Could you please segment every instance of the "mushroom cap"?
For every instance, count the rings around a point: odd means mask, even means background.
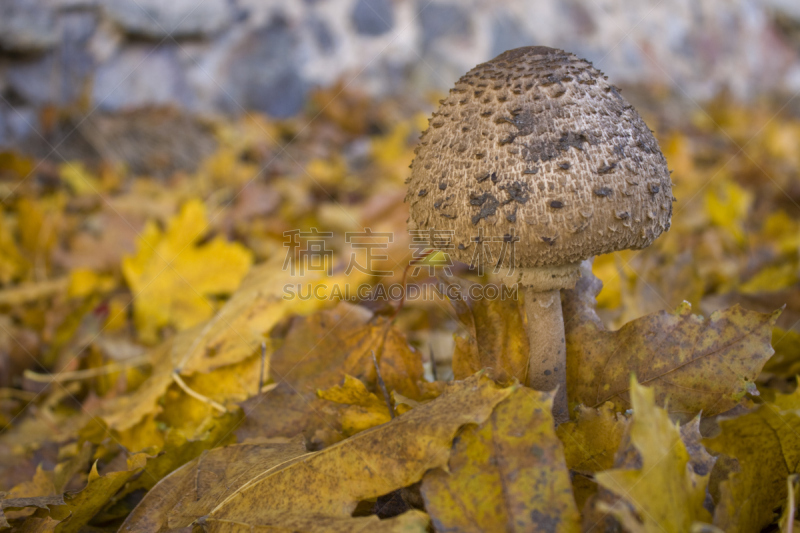
[[[464,262],[530,268],[577,263],[592,256],[618,250],[644,248],[669,228],[673,203],[671,178],[658,143],[637,112],[591,63],[565,51],[540,46],[512,49],[466,73],[432,116],[416,150],[406,199],[410,204],[409,229],[426,233],[453,257]]]

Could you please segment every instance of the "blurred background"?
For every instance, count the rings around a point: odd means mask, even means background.
[[[738,303],[765,312],[786,305],[774,343],[800,350],[800,1],[786,0],[233,0],[0,0],[0,371],[0,386],[19,386],[23,370],[68,371],[125,359],[211,317],[238,285],[250,264],[284,259],[286,231],[314,228],[333,233],[337,277],[344,269],[351,251],[343,233],[367,228],[396,234],[383,269],[394,276],[348,281],[389,284],[400,280],[411,253],[406,228],[405,184],[417,139],[438,101],[464,72],[508,49],[528,45],[559,47],[589,59],[620,87],[655,132],[672,171],[676,202],[672,229],[647,250],[598,256],[593,267],[606,286],[598,298],[601,315],[610,327],[688,301],[703,314]],[[409,305],[399,317],[412,342],[427,354],[432,345],[445,365],[459,324],[445,303]],[[220,240],[230,247],[217,273],[207,264]],[[361,302],[380,313],[394,313],[389,303]]]
[[[0,12],[0,145],[47,155],[47,142],[61,144],[59,151],[66,156],[82,148],[124,157],[124,147],[103,146],[104,127],[113,129],[104,116],[163,106],[195,115],[240,114],[251,109],[279,119],[294,116],[306,107],[313,89],[338,84],[365,92],[372,98],[427,96],[432,91],[446,91],[462,73],[510,48],[534,44],[562,48],[589,59],[618,85],[666,92],[689,107],[724,93],[745,101],[764,95],[787,95],[782,101],[796,111],[800,104],[788,98],[800,90],[800,3],[790,0],[612,0],[592,1],[570,0],[296,0],[2,0]],[[77,135],[66,133],[77,126]]]
[[[200,429],[212,409],[170,384],[169,343],[213,317],[232,297],[257,293],[244,279],[250,268],[261,273],[258,313],[238,313],[246,339],[223,327],[218,341],[233,355],[218,356],[216,339],[208,348],[209,368],[229,363],[223,370],[185,376],[192,389],[220,403],[245,401],[258,388],[261,341],[280,346],[293,316],[335,306],[330,301],[286,302],[280,299],[287,250],[285,232],[315,228],[332,234],[325,246],[334,252],[332,273],[312,280],[329,286],[402,283],[411,254],[404,197],[415,145],[437,103],[462,73],[508,49],[526,45],[560,47],[588,59],[607,74],[653,129],[672,172],[675,198],[672,228],[647,249],[598,256],[592,267],[605,286],[598,296],[598,314],[613,329],[650,312],[673,311],[687,301],[702,316],[736,304],[767,313],[786,306],[772,334],[776,352],[759,379],[788,391],[800,369],[800,2],[796,0],[19,0],[0,0],[0,429],[0,491],[32,478],[43,456],[54,465],[59,453],[53,439],[73,439],[83,409],[97,416],[120,404],[115,436],[131,451],[164,444],[168,428]],[[456,337],[472,335],[448,301],[387,302],[359,300],[359,316],[389,317],[441,378],[447,379]],[[353,251],[344,234],[366,229],[395,235],[384,260],[371,265],[392,275],[346,270]],[[163,386],[140,411],[142,424],[128,427],[127,397]],[[469,276],[465,264],[454,275]],[[423,272],[418,282],[435,282]]]

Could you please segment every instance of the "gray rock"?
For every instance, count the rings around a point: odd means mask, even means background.
[[[395,17],[391,0],[358,0],[355,5],[351,15],[352,22],[356,30],[359,34],[373,36],[381,35],[389,31],[393,28],[395,21]]]
[[[103,4],[105,13],[127,33],[151,39],[163,39],[170,36],[175,38],[208,36],[216,33],[229,26],[234,18],[234,13],[228,0],[106,0]]]
[[[325,53],[331,52],[335,46],[335,40],[332,32],[328,24],[322,18],[315,16],[310,16],[307,22],[315,42],[319,49]]]
[[[40,106],[50,104],[65,106],[77,101],[83,92],[93,71],[94,62],[86,50],[86,44],[94,30],[96,16],[90,12],[70,12],[62,15],[60,26],[61,44],[43,55],[25,55],[10,61],[6,73],[7,86],[25,103]]]
[[[8,87],[23,104],[44,105],[54,102],[58,81],[55,70],[57,64],[56,53],[52,52],[43,57],[25,58],[12,62],[6,73],[6,82]]]
[[[283,18],[276,18],[268,26],[258,29],[247,36],[239,46],[234,49],[228,63],[227,86],[221,104],[227,111],[239,113],[246,109],[255,109],[276,117],[288,117],[300,111],[305,102],[309,87],[299,72],[299,42],[296,34]]]
[[[492,23],[490,55],[485,59],[493,58],[505,51],[519,47],[526,46],[534,44],[533,40],[525,31],[518,21],[505,13],[499,13]]]
[[[88,48],[88,44],[95,31],[98,17],[94,12],[82,11],[63,13],[61,18],[62,34],[62,42],[56,54],[59,83],[54,96],[54,101],[60,105],[67,105],[75,102],[83,95],[94,72],[95,62]]]
[[[93,85],[92,102],[102,110],[111,111],[127,110],[150,106],[175,106],[181,108],[192,108],[193,98],[177,55],[179,51],[176,46],[168,44],[160,45],[147,45],[139,44],[126,47],[116,56],[111,58],[97,69]]]
[[[59,40],[57,29],[56,15],[52,7],[43,1],[37,0],[1,0],[0,5],[0,49],[18,53],[39,52],[50,48],[57,44]]]
[[[39,131],[41,127],[38,120],[38,112],[36,108],[26,106],[10,108],[3,103],[0,107],[0,147],[9,148],[16,146],[28,139],[35,138],[39,138]]]
[[[468,39],[473,36],[473,25],[468,12],[464,7],[454,3],[431,3],[425,0],[418,6],[423,38],[423,50],[428,49],[433,42],[439,39],[450,37],[457,37]]]
[[[766,0],[765,3],[771,10],[781,13],[793,19],[798,22],[800,22],[800,3],[795,0]]]

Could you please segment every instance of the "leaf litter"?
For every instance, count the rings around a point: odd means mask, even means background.
[[[349,89],[342,94],[322,90],[313,97],[320,118],[305,128],[308,117],[277,121],[254,115],[213,124],[218,147],[193,169],[153,179],[112,163],[73,162],[43,166],[19,153],[0,153],[0,406],[0,527],[12,531],[496,531],[723,531],[796,530],[800,341],[800,189],[797,180],[800,121],[765,106],[744,107],[721,99],[681,124],[652,112],[679,198],[671,231],[645,251],[612,253],[585,264],[577,288],[562,293],[568,348],[568,392],[571,420],[556,427],[548,410],[552,396],[525,388],[529,347],[518,302],[463,299],[396,301],[347,294],[348,287],[437,282],[437,278],[406,271],[411,252],[402,197],[416,137],[434,103],[373,102]],[[332,230],[323,270],[286,270],[286,231]],[[395,235],[375,264],[390,274],[380,277],[351,266],[363,251],[343,236],[366,228]],[[484,282],[457,265],[448,283]],[[288,286],[298,295],[312,291],[323,298],[284,298]],[[752,140],[750,124],[768,123]],[[274,139],[298,139],[284,147]]]

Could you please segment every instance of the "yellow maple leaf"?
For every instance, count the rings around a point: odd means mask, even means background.
[[[86,167],[82,162],[67,162],[59,165],[59,173],[61,178],[76,195],[84,195],[97,194],[101,188],[97,179]]]
[[[113,276],[99,274],[89,269],[83,268],[79,268],[72,271],[69,276],[69,283],[67,293],[70,298],[84,298],[96,292],[107,292],[111,290],[115,287],[115,282]]]
[[[627,531],[644,533],[653,532],[688,532],[695,522],[710,522],[710,515],[703,505],[708,477],[697,475],[686,467],[691,457],[682,441],[678,426],[670,420],[667,411],[656,406],[654,389],[640,386],[632,376],[630,384],[634,415],[631,423],[630,434],[632,443],[642,457],[642,468],[635,470],[621,469],[607,470],[596,474],[597,483],[623,499],[628,505],[618,502],[612,506],[601,504],[601,510],[611,512],[623,525]]]
[[[744,239],[745,231],[743,226],[753,201],[753,194],[749,191],[744,189],[734,182],[726,180],[715,190],[708,191],[705,196],[705,210],[711,223],[728,231],[740,244]]]
[[[185,330],[209,318],[215,309],[208,296],[233,292],[238,286],[252,263],[252,253],[238,243],[229,243],[219,238],[198,246],[207,229],[206,207],[198,200],[191,200],[185,204],[178,215],[170,220],[166,231],[162,231],[153,221],[149,221],[140,237],[137,254],[123,258],[122,272],[134,296],[134,318],[141,340],[145,342],[157,342],[159,328],[172,324],[179,330]]]
[[[28,265],[21,253],[15,241],[11,230],[2,209],[0,209],[0,284],[5,284],[22,276],[27,269]]]

